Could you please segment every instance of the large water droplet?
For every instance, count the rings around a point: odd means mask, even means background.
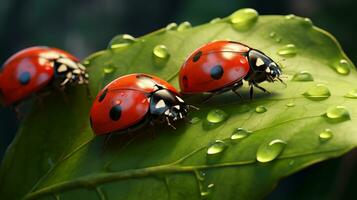
[[[116,49],[126,47],[135,42],[138,39],[136,39],[132,36],[128,34],[120,34],[122,35],[115,36],[110,42],[108,46],[108,47],[112,49]]]
[[[265,106],[259,105],[261,106],[257,106],[255,110],[257,113],[263,113],[267,111],[267,108]]]
[[[103,70],[105,74],[110,74],[116,71],[116,67],[115,67],[112,65],[107,65],[109,66],[105,66],[103,69]]]
[[[331,106],[333,107],[329,107],[324,115],[330,122],[340,122],[345,121],[350,119],[350,115],[346,107],[342,106]]]
[[[325,141],[329,140],[333,137],[333,133],[332,130],[328,129],[326,129],[320,133],[319,136],[320,141]]]
[[[165,29],[168,31],[171,30],[176,30],[178,25],[177,24],[173,22],[173,23],[168,24]]]
[[[164,45],[158,45],[154,47],[153,52],[153,59],[155,66],[160,67],[161,67],[165,66],[170,57],[170,54],[166,46]]]
[[[220,140],[217,140],[209,146],[207,150],[207,154],[210,155],[217,154],[222,152],[226,149],[227,145],[224,141]]]
[[[220,109],[213,109],[215,110],[211,110],[207,115],[207,121],[212,124],[217,124],[223,122],[228,116],[228,114],[224,111]]]
[[[218,17],[213,19],[208,23],[212,24],[215,24],[221,20],[222,19]]]
[[[292,81],[299,81],[303,82],[308,81],[313,81],[313,77],[309,72],[305,71],[301,71],[295,74],[294,75],[292,79]]]
[[[345,95],[343,96],[347,98],[357,99],[357,89],[353,89],[351,90]]]
[[[191,22],[186,21],[182,23],[178,26],[177,30],[179,31],[183,31],[192,27],[190,23]]]
[[[267,144],[263,143],[265,144],[260,145],[257,151],[256,158],[259,162],[269,162],[273,160],[279,156],[281,154],[285,147],[287,143],[285,141],[278,139],[274,139],[276,140],[273,140]]]
[[[335,71],[339,74],[344,75],[348,75],[350,72],[350,65],[348,61],[344,59],[342,59],[337,62],[332,65],[334,66],[332,66]]]
[[[251,131],[249,131],[242,128],[238,128],[234,130],[230,138],[232,139],[230,140],[240,140],[247,137],[248,136],[253,132]]]
[[[321,84],[317,84],[317,85],[311,88],[304,93],[302,95],[311,100],[318,101],[324,100],[330,97],[331,95],[330,91],[329,90],[325,85]]]
[[[248,30],[257,22],[259,15],[257,11],[253,9],[249,8],[243,8],[245,9],[241,9],[233,13],[230,17],[230,21],[235,29],[239,31],[244,31]]]
[[[295,45],[293,44],[288,44],[286,45],[280,49],[279,48],[278,55],[285,57],[292,57],[296,55],[297,53],[297,49]]]

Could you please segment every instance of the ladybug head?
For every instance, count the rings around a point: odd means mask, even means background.
[[[159,89],[152,93],[150,97],[150,112],[154,117],[159,118],[164,121],[166,121],[171,127],[170,121],[176,121],[185,118],[188,112],[189,106],[183,101],[179,95],[165,88],[160,88],[159,86]]]
[[[279,81],[279,76],[280,76],[282,72],[279,66],[273,60],[263,53],[257,50],[253,49],[249,51],[248,56],[249,62],[251,69],[254,74],[254,79],[257,83],[262,82],[266,80],[269,82],[274,82],[277,78]]]

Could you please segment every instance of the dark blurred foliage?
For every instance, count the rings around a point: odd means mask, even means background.
[[[189,21],[194,25],[202,24],[216,17],[223,17],[242,7],[253,7],[261,14],[288,14],[293,13],[297,15],[311,18],[315,25],[327,30],[337,37],[349,57],[357,64],[357,47],[354,41],[357,34],[357,15],[357,1],[347,0],[279,0],[272,1],[264,0],[184,0],[180,1],[154,0],[147,1],[143,0],[76,0],[49,1],[45,0],[1,0],[0,5],[0,63],[4,62],[10,55],[23,48],[35,45],[43,45],[52,46],[64,49],[82,58],[94,52],[105,48],[110,39],[117,34],[128,33],[134,36],[140,36],[162,27],[171,22]],[[355,151],[343,157],[318,164],[300,172],[282,181],[274,192],[266,198],[271,199],[353,199],[357,175],[357,152]],[[19,123],[14,113],[8,108],[0,108],[0,159],[15,133]]]

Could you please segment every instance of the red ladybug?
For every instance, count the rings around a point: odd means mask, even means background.
[[[281,69],[274,61],[262,52],[237,42],[229,41],[216,41],[207,44],[194,51],[187,59],[182,66],[180,72],[179,77],[181,92],[184,93],[201,93],[208,92],[212,94],[208,97],[230,90],[231,90],[239,95],[237,91],[242,85],[244,80],[248,81],[250,88],[250,99],[253,95],[253,85],[265,92],[269,92],[257,84],[264,81],[273,82],[277,80],[282,81],[279,77],[281,74]]]
[[[185,118],[189,109],[190,105],[188,105],[181,99],[180,95],[174,87],[167,82],[157,77],[150,75],[137,73],[123,76],[116,79],[110,83],[100,91],[93,104],[90,113],[90,120],[92,128],[97,135],[107,134],[113,132],[128,132],[131,130],[135,130],[148,124],[154,124],[154,122],[165,122],[173,128],[175,128],[171,123],[171,122]]]
[[[0,74],[0,96],[3,103],[5,105],[16,103],[34,93],[37,92],[52,82],[56,86],[62,88],[69,84],[84,84],[88,83],[88,74],[86,73],[86,69],[83,65],[79,63],[79,60],[70,54],[62,50],[48,47],[31,47],[18,52],[7,60],[1,69]]]

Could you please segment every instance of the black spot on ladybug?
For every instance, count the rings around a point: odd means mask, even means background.
[[[152,79],[152,77],[148,75],[144,74],[143,74],[136,75],[136,78],[139,79]]]
[[[182,78],[183,82],[183,85],[186,89],[188,86],[188,80],[187,76],[183,76],[183,80]]]
[[[98,99],[99,102],[102,102],[104,99],[108,91],[108,89],[105,89]]]
[[[224,72],[222,67],[221,65],[217,65],[215,66],[210,70],[210,74],[212,78],[216,80],[220,79],[223,75]]]
[[[200,58],[202,55],[202,51],[200,51],[196,53],[193,58],[193,62],[197,62]]]
[[[31,78],[31,74],[30,73],[26,71],[27,72],[22,72],[19,76],[18,78],[19,82],[23,85],[25,85],[29,83]]]
[[[111,120],[115,121],[119,120],[121,116],[122,108],[120,105],[116,105],[112,107],[110,111],[109,116],[111,119]]]

